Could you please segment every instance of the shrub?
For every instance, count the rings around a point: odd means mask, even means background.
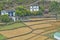
[[[7,40],[7,38],[1,34],[0,35],[0,40]]]

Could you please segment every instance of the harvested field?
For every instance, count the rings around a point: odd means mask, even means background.
[[[50,40],[54,40],[52,39],[47,39]]]
[[[31,18],[28,20],[48,20],[55,19],[57,18]]]
[[[24,40],[31,37],[37,35],[35,34],[31,34],[33,33],[23,36],[19,37],[21,36],[14,38],[8,40]]]
[[[44,36],[40,36],[40,34],[38,38],[34,37],[34,38],[28,40],[44,40],[49,37]]]
[[[20,35],[31,32],[32,30],[27,27],[25,28],[21,28],[13,30],[8,31],[4,31],[0,32],[0,33],[9,38],[10,37],[11,37],[15,36]]]
[[[32,19],[29,20],[41,20],[43,21],[39,21],[29,22],[22,22],[28,27],[24,27],[12,30],[2,31],[0,31],[1,34],[5,35],[8,39],[9,40],[55,40],[51,38],[50,39],[47,35],[46,37],[45,34],[49,34],[54,32],[58,32],[56,31],[60,30],[60,21],[57,21],[52,18],[52,19],[47,18],[49,19],[45,18],[39,18],[35,19],[36,18]],[[47,20],[44,20],[45,19]]]
[[[44,40],[45,40],[49,37],[43,36],[40,36],[34,40],[41,40],[39,39]]]
[[[41,28],[50,27],[52,25],[50,24],[40,24],[42,25],[39,25],[29,26],[34,29]]]

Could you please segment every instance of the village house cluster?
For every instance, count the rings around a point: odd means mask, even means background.
[[[1,13],[1,15],[6,15],[6,13],[9,17],[10,18],[14,21],[16,21],[15,16],[15,10],[2,10]]]
[[[10,18],[14,21],[18,20],[15,16],[15,10],[2,10],[1,13],[1,15],[3,15],[7,14],[9,17]],[[30,6],[30,10],[31,12],[35,11],[39,11],[39,6]]]

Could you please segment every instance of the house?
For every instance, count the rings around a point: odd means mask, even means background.
[[[3,15],[7,14],[9,17],[10,18],[14,21],[16,21],[15,14],[15,10],[2,10],[1,13],[1,15]]]
[[[30,11],[39,11],[39,6],[30,6]]]

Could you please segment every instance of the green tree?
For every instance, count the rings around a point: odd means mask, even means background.
[[[38,15],[42,15],[44,11],[45,7],[44,9],[44,6],[40,6],[38,13]]]
[[[29,13],[31,12],[29,11],[22,6],[19,6],[16,10],[16,16],[21,16],[19,17],[24,16],[31,15]]]
[[[60,7],[59,8],[59,3],[55,1],[54,1],[50,3],[49,10],[51,12],[58,12]]]
[[[0,22],[5,22],[6,23],[10,22],[10,19],[8,15],[1,15],[0,20],[2,21]]]
[[[31,16],[32,13],[28,10],[25,10],[25,16]]]
[[[59,14],[60,12],[60,4],[58,2],[54,1],[50,3],[49,10],[51,13],[56,14],[56,15],[56,20],[58,15],[57,14]]]
[[[4,4],[2,3],[0,3],[0,12],[3,8]]]

